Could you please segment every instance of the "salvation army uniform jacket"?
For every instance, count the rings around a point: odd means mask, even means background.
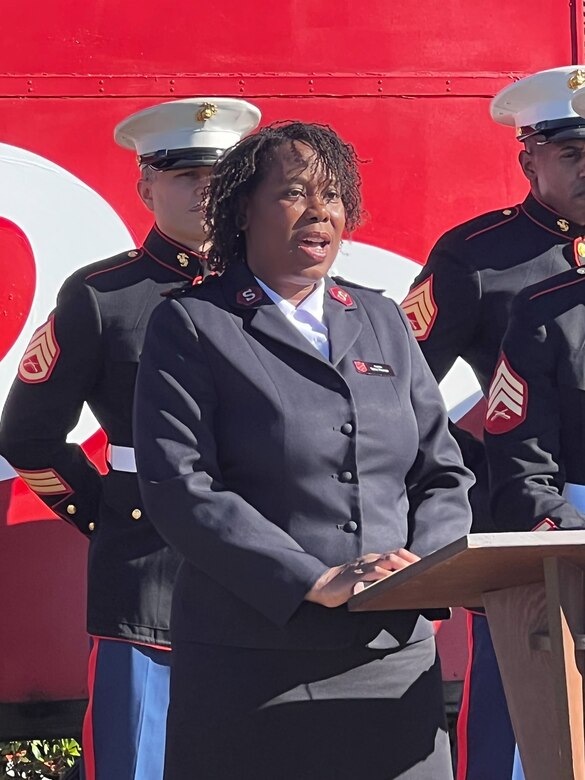
[[[91,634],[165,646],[169,644],[170,596],[179,557],[165,545],[151,523],[140,501],[132,447],[132,407],[136,372],[148,319],[166,291],[191,282],[201,274],[201,256],[165,237],[155,225],[141,247],[78,270],[63,284],[55,308],[44,325],[36,331],[20,363],[18,374],[5,406],[0,426],[0,452],[27,483],[56,514],[90,537],[88,572],[88,629]],[[108,437],[111,470],[102,478],[77,445],[66,442],[66,436],[76,425],[83,403],[87,402]]]
[[[414,333],[437,380],[441,381],[459,356],[470,364],[486,397],[508,321],[510,305],[516,292],[562,271],[582,264],[583,258],[574,252],[573,242],[584,234],[585,228],[562,217],[529,195],[522,204],[484,214],[450,230],[439,239],[402,305],[413,327]]]
[[[490,387],[486,423],[485,442],[489,458],[492,492],[492,508],[496,522],[502,530],[527,530],[552,524],[565,528],[584,528],[585,524],[584,502],[585,480],[585,268],[572,269],[525,290],[514,302],[509,326],[502,345],[502,352]],[[546,517],[551,522],[541,526]]]
[[[139,370],[135,407],[135,442],[140,484],[145,506],[164,539],[187,559],[178,575],[173,608],[173,640],[260,647],[335,647],[369,643],[386,628],[391,646],[432,635],[431,624],[416,613],[348,613],[347,608],[329,609],[303,601],[305,595],[325,569],[365,553],[406,547],[423,556],[468,532],[470,521],[466,492],[473,481],[447,428],[447,418],[438,389],[399,307],[377,293],[326,279],[324,309],[332,355],[327,361],[289,322],[259,286],[245,264],[237,263],[220,276],[161,304],[151,319]]]

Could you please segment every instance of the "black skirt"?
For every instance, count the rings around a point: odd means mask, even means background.
[[[269,650],[206,645],[180,642],[174,645],[164,780],[346,780],[362,777],[374,780],[452,780],[449,744],[443,707],[441,673],[433,637],[394,651],[352,647],[332,650]]]

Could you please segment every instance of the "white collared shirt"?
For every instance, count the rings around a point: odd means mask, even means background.
[[[262,290],[270,297],[287,319],[320,353],[324,357],[328,360],[330,355],[328,333],[328,329],[324,322],[324,303],[325,283],[324,278],[320,280],[313,291],[296,307],[270,288],[259,279],[255,277]]]

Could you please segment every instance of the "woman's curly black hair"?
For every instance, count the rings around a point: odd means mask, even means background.
[[[275,149],[284,144],[290,144],[294,150],[294,141],[305,143],[315,151],[313,165],[324,169],[340,189],[341,199],[344,205],[347,231],[351,232],[359,225],[362,217],[361,186],[357,155],[353,146],[344,142],[329,126],[296,121],[274,123],[245,138],[235,146],[214,166],[208,191],[206,218],[211,248],[208,254],[208,263],[214,270],[223,270],[230,262],[245,261],[245,237],[239,227],[242,198],[255,190],[272,162]]]

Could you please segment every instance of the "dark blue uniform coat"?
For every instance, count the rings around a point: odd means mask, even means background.
[[[112,445],[132,447],[132,408],[137,367],[148,320],[163,293],[189,282],[201,272],[200,256],[164,236],[155,226],[141,248],[87,266],[74,273],[62,286],[55,309],[37,340],[43,339],[38,360],[31,346],[6,402],[0,427],[0,453],[17,469],[54,512],[90,537],[88,584],[88,631],[95,635],[168,647],[171,593],[179,558],[161,539],[143,509],[135,473],[113,471],[102,478],[77,445],[66,443],[68,433],[75,427],[84,402],[89,405]]]
[[[487,416],[485,442],[489,457],[492,492],[492,508],[496,522],[502,530],[529,530],[546,517],[562,528],[582,528],[585,524],[585,515],[561,494],[566,482],[585,487],[585,267],[567,271],[527,289],[514,302],[509,326],[502,345],[501,369],[497,372]]]

